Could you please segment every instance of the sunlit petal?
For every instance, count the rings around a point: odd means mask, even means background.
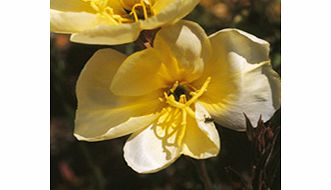
[[[94,28],[98,23],[97,18],[95,14],[87,13],[68,12],[64,12],[55,10],[51,10],[50,15],[51,13],[50,22],[51,31],[61,33],[70,33],[83,31],[90,28]]]
[[[156,172],[168,166],[176,160],[180,155],[180,149],[176,146],[169,146],[165,151],[162,139],[157,136],[156,131],[155,125],[152,125],[140,132],[135,133],[129,138],[125,144],[124,149],[124,157],[128,165],[138,173],[151,173]]]
[[[106,1],[102,0],[51,0],[51,30],[52,32],[73,34],[70,39],[74,42],[89,44],[99,44],[112,45],[128,43],[136,40],[142,30],[152,30],[179,20],[186,15],[200,2],[196,0],[186,0],[188,1],[178,0],[146,1],[138,1],[134,0],[130,1],[110,0]],[[138,11],[136,7],[144,9],[144,15]]]
[[[76,112],[75,131],[75,135],[79,140],[96,141],[114,138],[132,133],[147,126],[157,118],[160,102],[157,98],[159,97],[159,94],[150,94],[133,98],[116,96],[111,92],[109,88],[112,78],[120,65],[125,60],[125,55],[110,49],[103,49],[94,54],[83,70],[77,82],[77,88],[78,108]]]
[[[93,12],[93,10],[89,4],[88,3],[81,0],[50,0],[50,8],[56,10],[60,11],[77,12]]]
[[[72,34],[70,40],[74,42],[84,43],[89,44],[102,44],[111,45],[128,43],[134,41],[138,38],[140,30],[139,23],[132,23],[132,24],[110,25],[99,25],[94,28],[90,28],[85,30],[81,32]]]
[[[163,28],[156,36],[154,43],[154,48],[163,54],[163,59],[166,64],[167,68],[170,72],[175,80],[184,80],[190,82],[200,77],[203,71],[204,67],[204,63],[208,60],[210,51],[210,44],[206,35],[201,27],[195,23],[188,21],[181,21],[175,25]]]
[[[152,7],[155,9],[156,15],[145,20],[141,21],[141,27],[144,29],[151,29],[159,27],[168,23],[173,23],[178,21],[191,12],[193,9],[199,2],[198,0],[158,0],[160,1],[156,1],[154,6]]]
[[[159,73],[161,69],[162,61],[160,58],[158,53],[153,49],[146,49],[142,51],[137,52],[127,58],[119,68],[117,72],[114,77],[111,87],[112,92],[118,95],[134,96],[146,94],[156,90],[162,88],[166,87],[166,81]]]
[[[196,103],[195,108],[196,119],[192,118],[188,118],[188,124],[184,140],[183,141],[183,154],[184,154],[197,159],[203,159],[216,156],[219,152],[220,148],[220,141],[218,133],[214,124],[211,118],[212,118],[202,105],[200,103]]]
[[[203,104],[215,119],[215,121],[226,127],[236,130],[241,131],[245,130],[245,119],[242,113],[246,113],[255,125],[261,114],[263,120],[267,121],[280,106],[280,80],[278,74],[272,70],[268,55],[269,49],[269,44],[265,41],[257,38],[251,35],[241,31],[233,29],[227,29],[213,34],[210,38],[213,49],[213,59],[206,65],[205,76],[212,76],[212,81],[207,91],[201,99]]]

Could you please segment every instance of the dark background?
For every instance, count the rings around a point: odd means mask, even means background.
[[[110,47],[127,54],[131,53],[137,48],[134,44],[114,46],[106,46],[84,45],[68,42],[68,35],[60,35],[51,33],[51,40],[51,119],[50,123],[51,147],[50,153],[51,159],[51,189],[58,190],[74,190],[143,189],[163,190],[178,189],[204,189],[204,183],[201,177],[200,162],[189,157],[181,156],[176,162],[166,169],[154,174],[138,174],[125,164],[122,148],[128,136],[107,141],[89,143],[77,141],[73,136],[73,124],[76,105],[75,86],[79,73],[88,59],[100,48]],[[249,141],[247,134],[229,130],[218,125],[219,132],[222,144],[220,155],[204,161],[211,181],[215,189],[267,189],[259,183],[265,183],[272,189],[280,189],[280,136],[275,134],[266,144],[266,151],[257,150],[256,145],[257,140]],[[280,74],[281,65],[280,60],[280,0],[201,0],[200,4],[185,18],[199,23],[209,35],[223,28],[233,27],[241,29],[269,42],[271,46],[270,56],[274,69]],[[273,118],[265,125],[273,129],[274,134],[280,131],[280,115],[278,111]],[[273,149],[268,153],[268,142],[272,145]],[[266,164],[266,158],[271,155],[271,161]],[[261,179],[257,174],[266,172]]]

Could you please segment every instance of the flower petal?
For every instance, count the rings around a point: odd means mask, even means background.
[[[81,0],[51,0],[50,3],[50,8],[53,9],[60,11],[77,12],[93,12],[93,10],[90,5],[90,4]]]
[[[178,15],[177,14],[175,22],[179,21],[181,19],[187,15],[193,10],[196,5],[197,7],[197,3],[198,5],[200,1],[198,0],[181,0],[181,4],[182,3],[180,7],[181,8]]]
[[[205,77],[209,75],[212,79],[207,92],[200,98],[203,104],[216,121],[225,127],[240,131],[246,130],[245,119],[243,113],[245,113],[251,120],[253,124],[256,124],[261,114],[263,120],[267,121],[280,106],[280,80],[278,74],[272,70],[268,55],[269,51],[269,46],[268,42],[264,41],[242,31],[233,29],[226,29],[212,35],[210,38],[213,50],[213,59],[207,65],[204,73]]]
[[[74,135],[80,140],[92,141],[96,141],[114,138],[129,134],[139,130],[147,126],[155,120],[158,116],[157,112],[160,106],[160,101],[158,100],[159,94],[149,94],[145,96],[131,97],[120,97],[113,94],[109,88],[113,77],[118,68],[125,58],[125,55],[111,49],[104,49],[96,52],[84,67],[79,77],[76,90],[78,102],[78,108],[76,112],[75,129]]]
[[[186,80],[188,83],[200,77],[203,71],[205,62],[209,57],[210,48],[210,44],[208,39],[202,28],[198,24],[188,21],[181,21],[177,23],[177,24],[162,28],[157,34],[154,41],[154,47],[157,51],[162,52],[164,62],[167,68],[172,75],[175,80]]]
[[[210,35],[210,40],[218,39],[219,40],[214,42],[214,43],[223,47],[225,52],[234,52],[243,57],[247,60],[247,62],[251,64],[258,63],[268,60],[269,60],[269,44],[267,41],[257,38],[257,37],[243,31],[236,29],[225,29]]]
[[[114,94],[119,95],[134,96],[141,95],[152,92],[158,89],[166,87],[166,83],[164,78],[158,74],[161,68],[162,63],[157,52],[153,49],[146,49],[139,52],[133,54],[128,57],[119,68],[117,72],[114,77],[113,81],[111,85],[111,89]]]
[[[157,136],[156,131],[155,125],[152,125],[147,128],[130,136],[130,137],[125,144],[124,149],[124,157],[128,165],[134,170],[139,173],[152,173],[156,172],[165,168],[175,161],[180,155],[180,149],[175,146],[171,146],[167,147],[167,150],[164,149],[164,145],[162,139]]]
[[[117,14],[121,15],[126,13],[125,8],[124,10],[122,4],[120,0],[108,0],[108,6],[110,6],[113,10],[115,14]],[[127,3],[127,0],[126,1]]]
[[[178,13],[178,8],[180,4],[180,0],[164,0],[160,1],[156,1],[153,7],[153,9],[156,15],[153,16],[146,19],[147,20],[142,20],[140,21],[142,29],[149,30],[157,28],[165,24],[165,23],[169,23],[175,20],[176,16]]]
[[[204,159],[214,157],[219,153],[220,147],[220,139],[218,133],[215,126],[213,122],[207,119],[211,119],[211,117],[204,107],[200,103],[196,103],[195,106],[196,119],[189,117],[188,122],[186,133],[183,142],[183,154],[184,154],[197,159]]]
[[[159,27],[168,23],[172,23],[179,20],[191,12],[192,10],[199,2],[198,0],[159,0],[158,2],[157,0],[153,6],[153,9],[156,14],[156,15],[149,18],[140,22],[143,29],[148,29],[146,30],[153,29]]]
[[[51,30],[52,32],[65,33],[71,33],[78,32],[91,28],[93,28],[98,24],[96,15],[84,12],[64,12],[55,10],[51,10],[50,15],[50,24]]]
[[[138,37],[140,32],[140,27],[138,21],[137,23],[112,25],[99,25],[93,28],[92,27],[81,32],[72,34],[70,40],[74,42],[89,44],[108,45],[114,45],[127,43],[135,41]]]

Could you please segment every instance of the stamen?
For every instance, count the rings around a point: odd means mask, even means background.
[[[187,102],[187,98],[185,94],[181,94],[178,101],[177,102],[173,94],[170,95],[170,96],[165,92],[164,91],[164,95],[166,102],[167,103],[172,106],[181,109],[183,109],[190,106],[191,105],[195,102],[196,102],[198,98],[202,96],[205,91],[207,91],[207,88],[211,80],[211,77],[208,77],[200,89],[195,91],[196,92],[192,92],[188,93],[192,96]],[[174,93],[177,87],[179,86],[178,81],[176,81],[172,88],[170,90],[171,93]]]
[[[189,93],[192,97],[196,95],[196,92],[191,92]]]
[[[135,3],[133,6],[131,5],[126,4],[124,0],[120,0],[121,6],[129,13],[118,15],[120,14],[115,14],[109,2],[109,0],[80,0],[82,1],[90,4],[90,5],[96,12],[96,14],[106,18],[113,24],[130,23],[139,21],[139,19],[146,19],[151,16],[155,16],[155,12],[152,6],[155,2],[148,0],[140,0],[139,3]]]
[[[192,117],[193,118],[195,118],[195,113],[192,109],[191,107],[186,107],[185,110],[187,111],[188,115]]]
[[[143,0],[140,1],[140,2],[143,8],[143,12],[145,20],[147,17],[148,19],[147,11],[146,2]]]
[[[179,134],[178,134],[176,139],[178,147],[179,146],[181,146],[185,133],[186,128],[187,124],[187,113],[185,109],[183,109],[182,112],[182,120],[180,129]]]
[[[197,90],[192,86],[188,86],[188,84],[180,84],[177,80],[170,89],[166,92],[164,92],[164,98],[159,98],[160,102],[165,102],[171,106],[161,111],[161,115],[158,121],[157,125],[161,127],[164,135],[158,134],[158,131],[156,129],[156,136],[162,140],[163,151],[166,152],[166,158],[170,158],[169,146],[182,146],[183,141],[187,125],[187,119],[188,115],[193,118],[196,118],[195,113],[191,107],[192,104],[198,100],[207,90],[207,88],[211,81],[211,77],[208,77],[201,87],[201,88]],[[180,116],[179,112],[181,112],[181,119]],[[189,91],[194,89],[195,91]]]
[[[188,116],[195,118],[195,113],[191,107],[191,104],[194,102],[206,91],[211,79],[209,76],[200,89],[190,94],[192,98],[188,100],[187,92],[183,91],[183,94],[177,94],[179,97],[178,102],[175,98],[175,94],[167,94],[170,93],[175,93],[176,89],[180,87],[180,84],[177,80],[172,87],[168,92],[164,92],[164,98],[159,98],[161,102],[165,102],[170,105],[169,107],[162,109],[159,119],[157,123],[157,127],[154,129],[156,135],[162,142],[163,151],[166,153],[166,159],[170,158],[171,153],[169,147],[172,146],[182,146],[183,140],[185,137]]]
[[[140,3],[136,3],[132,8],[130,13],[129,14],[134,16],[134,21],[137,22],[138,22],[139,19],[138,14],[136,9],[139,7],[141,7],[143,11],[143,15],[144,19],[147,19],[149,17],[147,9],[148,9],[152,12],[151,13],[152,16],[156,14],[153,13],[155,13],[151,5],[148,0],[140,0]],[[122,0],[121,3],[123,4]]]
[[[208,77],[207,79],[199,90],[197,90],[191,99],[186,103],[188,106],[195,102],[206,90],[207,92],[207,88],[211,80],[211,77]]]
[[[154,3],[154,1],[152,0],[143,0],[143,1],[147,6],[148,4],[149,9],[151,13],[151,16],[155,15],[155,12],[152,6]]]
[[[184,89],[183,94],[175,95],[180,97],[177,102],[174,95],[178,87],[184,88],[176,81],[169,91],[164,93],[164,98],[159,98],[161,102],[165,102],[171,106],[166,108],[168,109],[163,109],[161,113],[161,117],[163,117],[159,119],[158,125],[162,126],[164,132],[164,136],[156,135],[161,138],[163,143],[162,144],[164,150],[167,154],[167,158],[169,155],[169,151],[167,146],[181,146],[182,142],[184,138],[187,125],[187,117],[188,115],[193,118],[196,118],[195,113],[190,106],[206,91],[212,77],[208,77],[200,89],[189,93],[192,97],[188,100],[187,92]],[[181,111],[181,121],[179,125],[178,121],[178,112]],[[190,89],[194,89],[191,86]],[[170,95],[168,94],[170,90]],[[174,142],[172,141],[174,137]],[[174,109],[176,110],[171,110]]]
[[[183,104],[185,104],[187,101],[186,95],[184,94],[180,95],[180,97],[179,102]]]
[[[179,108],[180,109],[184,109],[186,107],[185,104],[181,103],[176,101],[173,95],[168,96],[165,92],[165,96],[166,102],[167,103],[172,106],[175,107]]]
[[[133,15],[136,23],[138,21],[138,17],[136,11],[135,12],[135,7],[134,7],[131,12],[130,15],[134,14]]]

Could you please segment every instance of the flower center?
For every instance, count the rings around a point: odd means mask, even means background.
[[[153,8],[154,0],[130,0],[132,1],[124,0],[118,0],[119,2],[120,7],[116,7],[112,6],[109,2],[109,0],[82,0],[82,1],[90,3],[90,5],[97,13],[100,16],[107,19],[110,23],[115,24],[127,23],[138,22],[139,20],[143,20],[155,15],[155,12]]]
[[[160,98],[160,101],[164,101],[168,104],[173,107],[178,108],[183,111],[188,113],[191,116],[195,118],[195,116],[194,112],[190,107],[193,103],[197,101],[199,97],[201,97],[206,90],[207,92],[207,88],[211,80],[211,76],[210,78],[209,76],[199,90],[196,89],[192,86],[189,84],[180,84],[177,80],[170,89],[166,92],[164,92],[164,98]]]
[[[192,96],[190,95],[191,89],[189,85],[183,84],[178,85],[178,83],[177,81],[173,87],[176,85],[176,87],[174,91],[173,88],[169,90],[168,95],[169,97],[169,95],[173,95],[175,99],[178,102],[179,101],[181,96],[184,95],[185,95],[186,99],[190,99]]]
[[[163,149],[167,153],[168,158],[168,146],[181,146],[185,134],[187,122],[187,115],[191,116],[192,118],[196,118],[195,113],[190,106],[199,99],[198,98],[202,96],[205,91],[207,91],[207,88],[211,80],[211,77],[208,77],[202,86],[198,90],[191,85],[186,83],[181,83],[178,81],[175,82],[171,88],[164,93],[164,98],[160,98],[160,102],[165,102],[171,106],[163,109],[160,115],[161,115],[158,121],[158,125],[162,129],[159,133],[156,128],[155,134],[162,140]],[[172,143],[169,141],[173,141]]]

